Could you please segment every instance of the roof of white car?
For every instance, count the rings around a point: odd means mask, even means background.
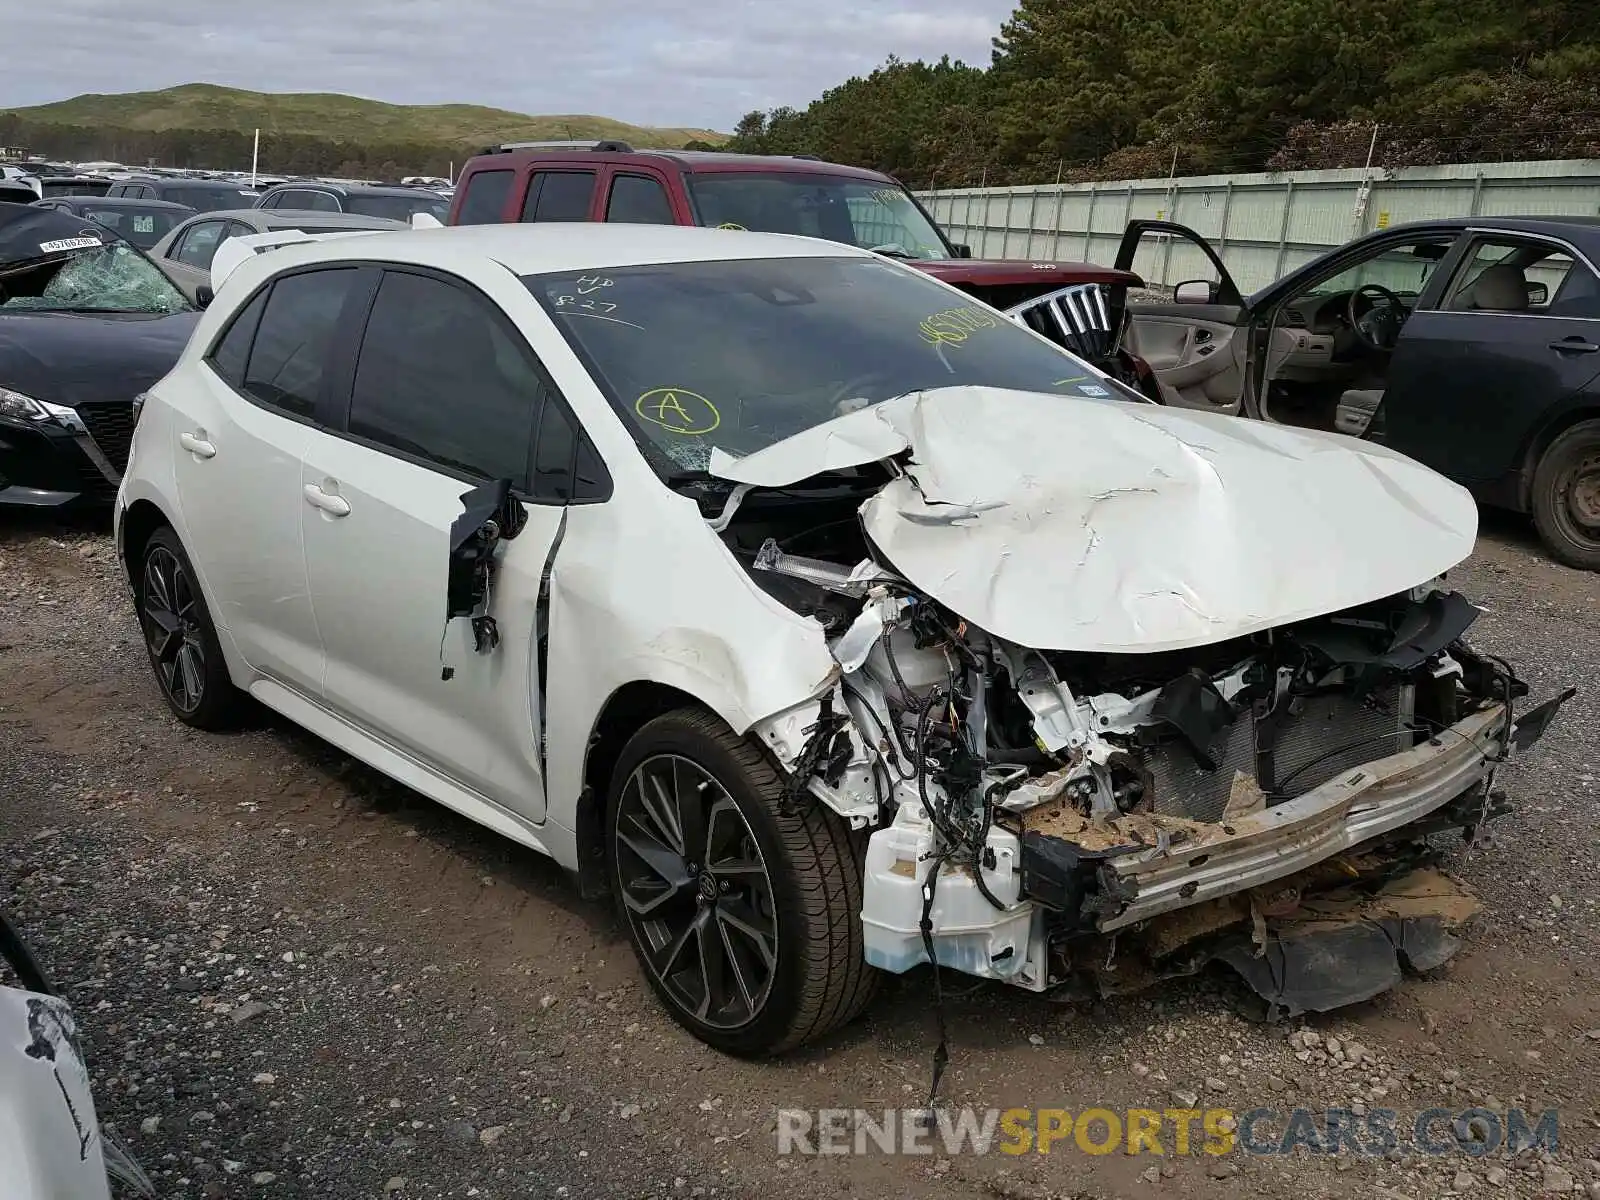
[[[869,251],[839,243],[796,236],[677,226],[589,223],[479,225],[371,234],[347,240],[339,238],[293,249],[296,263],[328,259],[366,258],[437,265],[450,258],[497,262],[518,275],[663,263],[749,259],[852,256],[870,257]]]

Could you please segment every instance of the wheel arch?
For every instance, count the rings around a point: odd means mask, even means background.
[[[138,567],[149,539],[161,527],[176,528],[175,524],[158,504],[142,497],[129,505],[122,515],[118,525],[119,552],[127,580],[132,587],[136,584]]]
[[[1547,416],[1530,437],[1517,461],[1514,495],[1519,513],[1531,512],[1533,482],[1540,460],[1557,438],[1577,424],[1600,419],[1600,396],[1584,395],[1571,407],[1564,408]]]
[[[587,740],[582,767],[582,785],[575,808],[576,874],[580,894],[587,899],[596,899],[608,893],[605,828],[605,807],[613,779],[613,771],[623,747],[648,722],[668,712],[685,708],[713,712],[703,700],[677,687],[652,680],[634,680],[615,689],[601,707]]]

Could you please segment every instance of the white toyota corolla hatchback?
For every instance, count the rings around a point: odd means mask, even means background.
[[[830,242],[702,229],[511,225],[353,236],[262,252],[227,277],[178,365],[144,400],[118,505],[118,539],[161,692],[181,721],[216,729],[250,696],[414,789],[563,864],[589,896],[611,892],[647,977],[677,1021],[731,1053],[774,1053],[835,1028],[863,1009],[881,975],[929,962],[1040,992],[1121,988],[1223,961],[1284,1012],[1359,1000],[1447,957],[1472,898],[1430,865],[1429,833],[1477,827],[1504,807],[1494,764],[1541,733],[1565,696],[1528,710],[1512,671],[1461,640],[1477,610],[1438,579],[1472,550],[1477,517],[1464,490],[1381,446],[1147,404],[995,310],[895,262]]]

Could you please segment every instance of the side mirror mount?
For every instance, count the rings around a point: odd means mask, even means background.
[[[1543,307],[1549,303],[1549,287],[1543,282],[1528,282],[1527,288],[1528,303],[1530,307]]]
[[[1210,304],[1215,302],[1216,286],[1208,280],[1187,280],[1179,283],[1174,289],[1173,302],[1177,304]]]
[[[972,259],[972,250],[970,245],[962,243],[952,243],[952,249],[957,259]]]
[[[202,284],[196,287],[195,296],[196,307],[203,310],[209,306],[214,299],[214,289],[209,285]]]

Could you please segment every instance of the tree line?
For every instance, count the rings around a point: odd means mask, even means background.
[[[805,153],[891,172],[914,187],[947,187],[1356,166],[1398,165],[1600,156],[1600,27],[1590,0],[1022,0],[996,38],[989,66],[891,59],[867,76],[848,79],[805,107],[748,113],[727,149],[759,153]]]

